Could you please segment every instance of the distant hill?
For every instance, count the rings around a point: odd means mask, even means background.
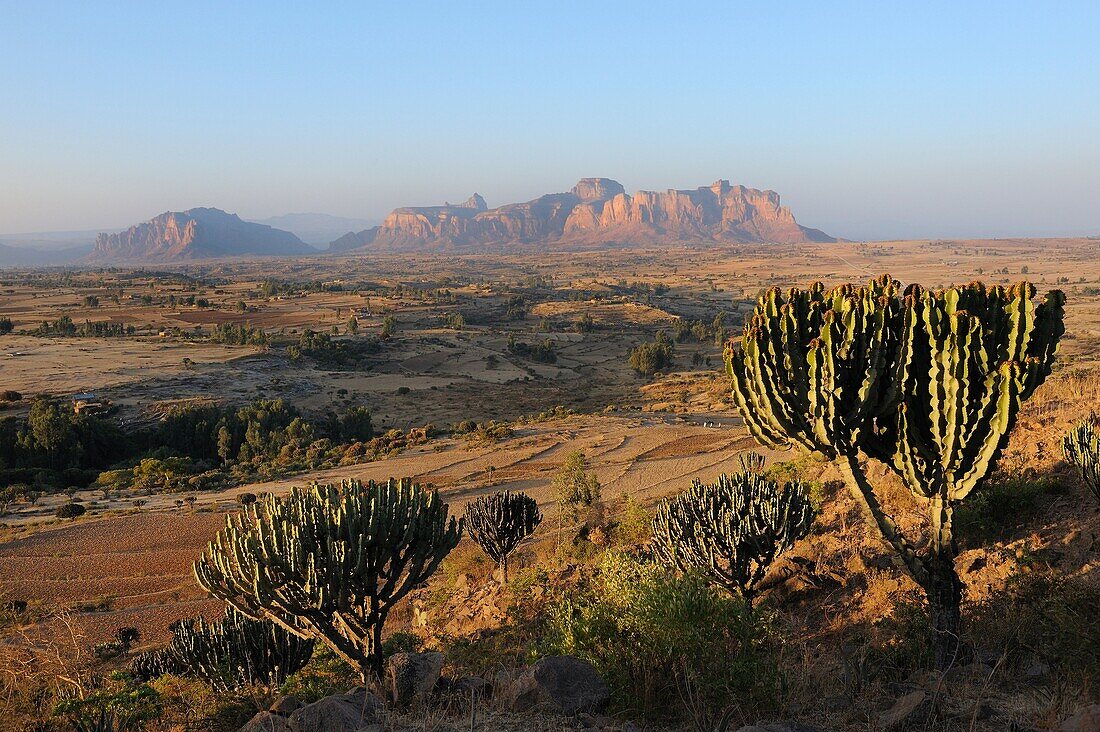
[[[734,242],[829,242],[837,240],[819,230],[800,226],[775,191],[762,191],[719,180],[711,185],[691,190],[644,191],[628,194],[619,182],[605,178],[585,178],[568,193],[547,194],[533,200],[490,209],[477,193],[462,205],[397,208],[379,225],[333,240],[330,251],[375,250],[412,250],[442,248],[469,248],[506,243],[572,245]]]
[[[39,246],[27,246],[25,242],[20,241],[21,246],[11,246],[0,241],[0,267],[25,267],[58,266],[73,264],[77,263],[89,254],[92,249],[91,243],[58,247],[55,242],[44,242]]]
[[[261,224],[244,221],[237,216],[215,208],[194,208],[181,212],[168,212],[118,233],[97,235],[93,252],[86,257],[88,262],[163,262],[237,256],[286,256],[316,253],[292,233]]]
[[[319,213],[292,213],[263,219],[250,219],[252,222],[291,232],[308,244],[316,246],[326,246],[330,242],[346,233],[365,229],[378,224],[378,220],[348,218]]]

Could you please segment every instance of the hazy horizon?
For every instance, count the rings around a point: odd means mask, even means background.
[[[1017,3],[929,4],[903,9],[849,3],[738,7],[698,2],[671,12],[667,6],[559,4],[536,11],[501,3],[483,3],[476,11],[443,4],[428,12],[393,7],[312,9],[197,3],[178,10],[126,3],[113,8],[6,3],[0,69],[6,114],[0,116],[0,233],[117,229],[168,211],[211,205],[253,220],[306,211],[358,219],[380,219],[394,207],[462,201],[476,190],[495,206],[567,189],[580,177],[603,176],[618,180],[629,190],[699,187],[721,177],[746,186],[776,190],[801,223],[848,239],[1100,235],[1100,71],[1100,5],[1081,2],[1053,6]]]

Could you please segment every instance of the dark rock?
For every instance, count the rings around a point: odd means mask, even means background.
[[[296,710],[289,717],[287,728],[290,732],[357,732],[377,721],[380,705],[377,700],[362,687],[356,687],[343,694],[330,696]]]
[[[303,707],[305,705],[295,697],[287,695],[280,698],[269,707],[269,711],[284,717],[288,717],[295,711]]]
[[[905,695],[900,698],[885,712],[880,716],[879,725],[884,729],[896,729],[908,724],[924,721],[930,711],[931,703],[929,696],[925,691],[919,690]]]
[[[743,727],[735,732],[823,732],[819,728],[812,726],[795,722],[772,722],[770,723],[760,723]]]
[[[1059,727],[1059,732],[1100,732],[1100,704],[1094,704],[1079,709]]]
[[[526,670],[511,684],[507,694],[507,705],[513,712],[524,712],[530,710],[543,711],[575,717],[582,712],[597,713],[605,708],[610,699],[610,693],[607,685],[589,663],[571,656],[554,656],[542,659]]]
[[[422,700],[430,694],[439,680],[443,664],[443,654],[439,652],[429,652],[419,653],[401,652],[391,656],[386,660],[385,672],[386,688],[391,700],[399,707],[406,707],[417,700]]]
[[[287,732],[289,729],[287,720],[282,716],[270,711],[261,711],[251,718],[245,725],[240,728],[239,732]]]

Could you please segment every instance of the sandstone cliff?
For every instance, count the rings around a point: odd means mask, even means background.
[[[524,203],[510,204],[491,210],[477,193],[463,205],[399,208],[390,213],[380,226],[344,236],[330,244],[333,251],[344,251],[367,247],[371,249],[416,249],[442,247],[473,247],[506,243],[578,245],[606,243],[629,244],[720,242],[818,242],[835,240],[821,231],[800,226],[775,192],[730,185],[725,179],[693,190],[641,191],[629,195],[619,182],[604,178],[586,178],[578,182],[569,193],[549,194]]]
[[[232,256],[275,256],[308,254],[315,251],[306,245],[294,234],[264,225],[241,220],[238,216],[213,208],[196,208],[181,212],[167,212],[119,233],[98,235],[93,251],[88,257],[89,261],[160,262]]]

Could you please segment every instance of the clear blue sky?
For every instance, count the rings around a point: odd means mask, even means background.
[[[395,206],[459,200],[478,190],[493,205],[566,189],[582,176],[613,176],[629,189],[703,186],[718,178],[779,191],[801,222],[848,238],[1100,233],[1100,2],[581,2],[297,3],[39,2],[0,0],[0,233],[129,225],[165,211],[209,204],[255,218],[302,210],[378,218]]]

